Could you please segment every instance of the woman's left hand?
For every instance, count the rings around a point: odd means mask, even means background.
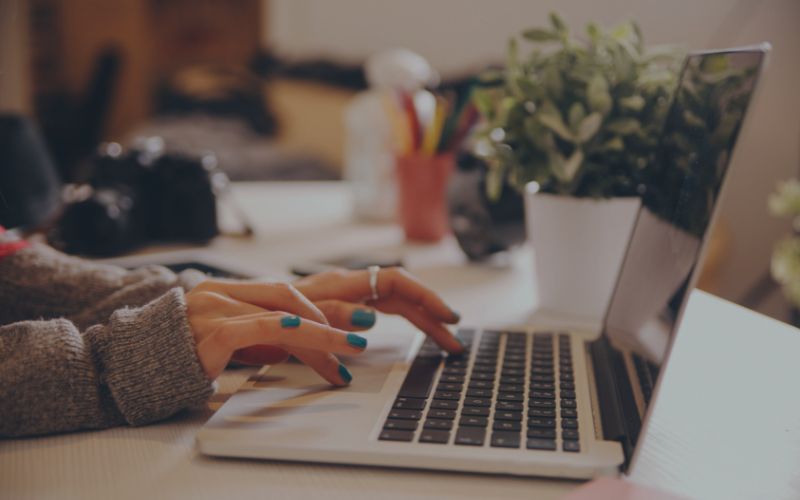
[[[456,324],[461,318],[434,292],[420,282],[404,269],[397,267],[383,268],[378,271],[376,289],[378,298],[373,300],[369,272],[365,270],[337,270],[320,273],[299,279],[293,283],[296,289],[315,304],[327,318],[331,326],[346,330],[362,330],[370,328],[376,322],[373,308],[385,313],[401,315],[432,338],[443,350],[459,354],[464,348],[444,324]]]

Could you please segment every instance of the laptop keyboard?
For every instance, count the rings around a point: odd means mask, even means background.
[[[463,355],[445,355],[430,339],[426,340],[412,364],[379,436],[379,440],[504,448],[580,452],[578,420],[570,339],[568,335],[539,332],[529,335],[520,332],[476,331],[461,328],[457,335],[466,347]]]

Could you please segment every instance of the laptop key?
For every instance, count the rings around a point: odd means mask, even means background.
[[[439,409],[456,410],[458,407],[458,401],[450,400],[442,400],[434,399],[431,403],[431,409]]]
[[[461,391],[464,385],[460,384],[450,383],[439,383],[436,389],[438,391]]]
[[[519,448],[520,444],[520,432],[494,431],[491,437],[491,447],[515,448]]]
[[[440,382],[450,383],[454,383],[463,384],[464,382],[464,376],[462,375],[442,375],[440,378]]]
[[[473,373],[471,376],[471,380],[476,381],[481,380],[488,381],[492,381],[496,378],[495,377],[494,373],[483,373],[479,372],[477,373]]]
[[[518,422],[522,420],[522,412],[518,411],[510,411],[502,410],[498,411],[496,410],[494,414],[494,420],[503,420],[516,421]]]
[[[424,429],[434,429],[449,430],[452,428],[453,424],[452,420],[429,419],[424,422]]]
[[[523,403],[519,402],[503,401],[499,401],[496,403],[496,407],[498,410],[521,411],[523,410]]]
[[[487,417],[490,412],[489,408],[485,407],[464,407],[461,412],[462,415],[467,416],[480,416]]]
[[[425,406],[425,399],[417,399],[402,397],[398,397],[395,401],[393,406],[395,409],[399,409],[422,410]]]
[[[480,446],[484,445],[485,433],[485,429],[478,427],[459,427],[455,437],[455,444],[459,445]]]
[[[580,450],[580,445],[578,441],[563,441],[562,445],[562,449],[565,451],[570,452],[579,452]]]
[[[551,439],[555,439],[556,435],[556,429],[548,429],[532,428],[527,431],[527,438]]]
[[[424,429],[421,433],[419,438],[419,442],[425,443],[446,444],[449,440],[450,435],[450,431],[446,430],[432,429]]]
[[[469,384],[470,389],[474,388],[483,389],[491,389],[495,386],[493,381],[479,380],[471,380]]]
[[[574,382],[569,382],[561,381],[560,384],[560,388],[563,390],[574,390],[575,387]]]
[[[473,398],[469,397],[464,399],[464,406],[470,406],[487,407],[491,406],[491,399],[485,398]]]
[[[498,393],[498,401],[511,401],[522,402],[524,399],[524,395],[517,393]]]
[[[401,397],[426,398],[430,395],[431,388],[434,376],[441,362],[441,357],[426,357],[422,358],[418,357],[413,361],[404,381],[398,394]]]
[[[531,390],[542,391],[554,391],[555,389],[555,385],[551,383],[543,383],[535,382],[530,385]]]
[[[488,418],[481,416],[462,416],[459,422],[460,426],[485,427],[488,425]]]
[[[528,418],[528,428],[555,428],[556,426],[555,420],[551,418]]]
[[[576,401],[573,399],[562,399],[560,403],[561,407],[564,408],[568,408],[572,409],[576,408]]]
[[[393,419],[401,419],[416,420],[420,420],[422,416],[422,412],[417,410],[397,409],[392,409],[389,413],[388,418]]]
[[[529,417],[546,418],[553,418],[557,415],[555,409],[531,408],[530,407],[528,413]]]
[[[564,418],[564,417],[571,418],[577,418],[577,411],[576,409],[566,408],[562,408],[561,411],[561,417]]]
[[[523,384],[526,382],[525,381],[524,377],[518,376],[501,376],[500,381],[501,384]]]
[[[546,439],[534,438],[526,440],[526,445],[527,449],[543,450],[547,450],[552,451],[556,450],[556,445],[555,441],[551,439]]]
[[[511,431],[518,432],[521,430],[521,426],[520,422],[500,420],[496,420],[493,424],[493,430],[498,431]]]
[[[439,419],[452,420],[455,418],[456,414],[455,410],[440,409],[432,408],[428,412],[427,417],[430,418]]]
[[[534,408],[555,408],[555,403],[553,400],[537,399],[531,399],[529,402],[529,407]]]
[[[564,390],[562,389],[560,393],[560,397],[567,399],[575,399],[576,395],[575,391],[573,390]]]
[[[469,389],[467,392],[467,397],[482,398],[492,398],[493,391],[489,389]]]
[[[402,441],[409,442],[413,440],[414,435],[414,431],[394,430],[388,430],[384,429],[379,436],[379,440],[390,441]]]
[[[393,429],[400,430],[404,430],[411,431],[416,430],[417,426],[417,421],[413,420],[387,419],[384,425],[384,429],[387,430]]]
[[[520,393],[518,394],[524,393],[525,389],[523,384],[500,384],[499,388],[499,392],[504,393]]]
[[[579,440],[579,431],[575,429],[563,429],[562,432],[562,439],[566,441],[573,440]]]
[[[460,400],[461,396],[461,392],[449,391],[439,391],[434,394],[434,398],[437,399],[456,400]]]
[[[577,429],[578,427],[578,423],[576,419],[566,418],[562,418],[561,423],[561,427],[564,429]]]
[[[550,391],[539,391],[533,390],[535,391],[531,391],[530,395],[532,398],[543,399],[547,399],[551,400],[555,399],[555,393]]]

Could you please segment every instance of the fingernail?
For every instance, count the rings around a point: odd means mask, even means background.
[[[365,327],[370,327],[375,324],[376,318],[374,311],[370,310],[362,309],[357,309],[353,311],[351,317],[351,321],[352,325],[356,326]]]
[[[284,328],[295,328],[299,327],[301,323],[301,319],[297,316],[285,316],[281,318],[280,324]]]
[[[367,347],[367,339],[359,335],[352,333],[348,333],[346,337],[348,344],[352,346],[362,350]]]
[[[452,309],[451,308],[452,317],[454,322],[456,323],[460,322],[461,318],[461,314],[456,311]]]
[[[338,370],[340,376],[345,383],[349,384],[352,380],[352,376],[348,369],[344,366],[345,365],[340,364]]]

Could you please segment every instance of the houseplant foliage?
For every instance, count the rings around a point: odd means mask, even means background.
[[[769,209],[772,214],[778,216],[790,216],[793,220],[794,234],[781,240],[776,244],[771,261],[771,275],[782,286],[785,297],[796,307],[800,307],[800,235],[797,234],[800,230],[800,181],[790,180],[779,184],[777,190],[768,199]]]
[[[550,14],[550,27],[530,29],[522,33],[522,42],[513,37],[509,43],[506,65],[503,71],[484,74],[483,85],[474,92],[474,101],[485,120],[476,151],[492,166],[487,185],[491,196],[497,196],[504,177],[520,190],[530,181],[537,181],[542,192],[564,195],[601,198],[637,195],[654,155],[683,53],[671,48],[645,49],[641,32],[634,22],[626,22],[607,32],[590,23],[582,40],[571,36],[566,25],[556,14]],[[523,43],[532,50],[523,54]]]

